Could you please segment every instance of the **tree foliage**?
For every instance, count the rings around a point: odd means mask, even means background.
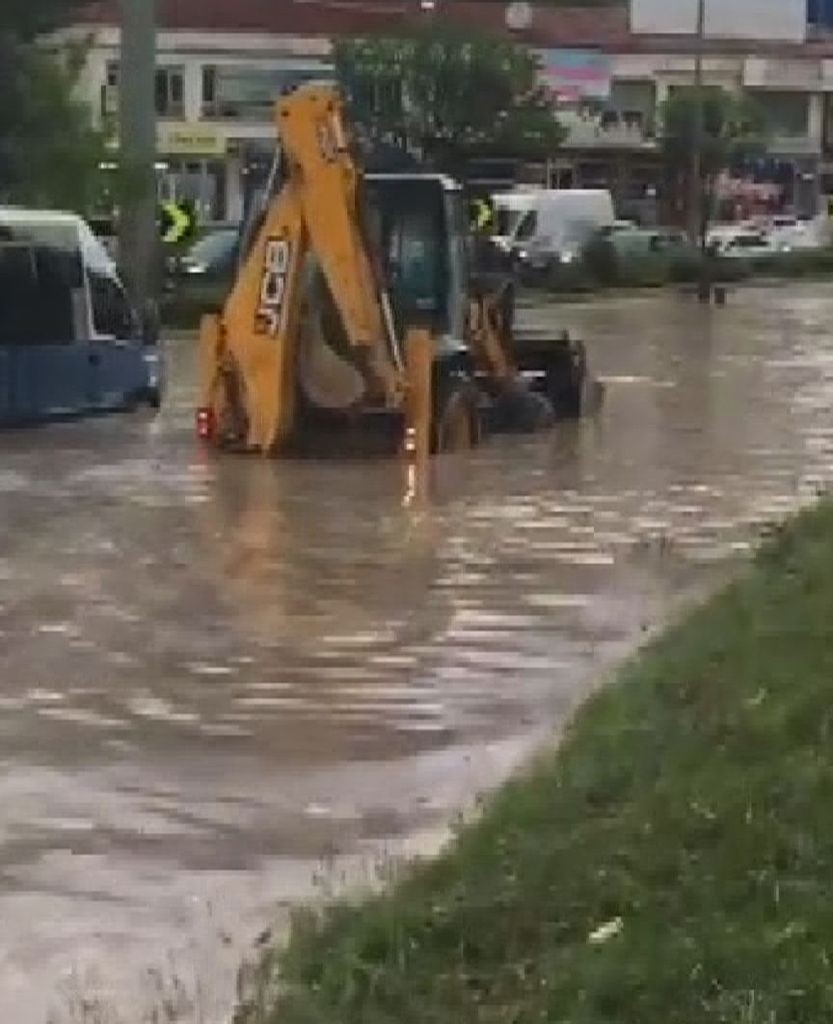
[[[74,99],[74,87],[83,62],[83,52],[69,47],[59,58],[38,45],[38,35],[58,26],[78,4],[70,0],[3,0],[0,4],[0,200],[35,205],[58,206],[83,210],[90,204],[95,186],[102,141],[91,125],[90,110]]]
[[[82,0],[3,0],[0,10],[0,35],[8,35],[18,41],[30,41],[40,34],[54,28],[67,20],[74,8],[81,6]]]
[[[432,25],[404,37],[340,40],[335,47],[336,73],[351,100],[354,119],[372,141],[395,144],[445,170],[454,172],[468,156],[494,154],[544,158],[557,146],[562,137],[549,94],[541,84],[537,59],[527,48],[489,35],[473,35],[451,25]]]
[[[703,121],[701,170],[704,200],[703,221],[707,220],[713,204],[717,179],[724,171],[742,166],[743,162],[766,151],[766,127],[764,113],[755,101],[746,94],[734,94],[720,88],[709,87],[702,90]],[[664,103],[661,112],[662,131],[661,144],[668,192],[677,215],[687,216],[687,206],[692,168],[692,154],[697,135],[698,99],[694,88],[679,90]]]

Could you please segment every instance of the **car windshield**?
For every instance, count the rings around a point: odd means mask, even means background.
[[[535,210],[528,210],[520,219],[517,225],[514,236],[515,241],[523,241],[533,237],[537,228],[537,215]]]
[[[526,211],[514,208],[499,206],[496,209],[496,234],[507,237],[511,236]]]
[[[375,246],[383,255],[384,273],[390,282],[395,316],[400,324],[406,324],[415,316],[427,319],[439,327],[445,320],[449,269],[446,251],[442,243],[446,228],[442,191],[436,181],[416,182],[378,179],[367,183],[369,204],[368,229]]]
[[[196,263],[211,265],[227,257],[237,243],[238,232],[235,227],[209,233],[194,244],[189,253],[189,258]]]

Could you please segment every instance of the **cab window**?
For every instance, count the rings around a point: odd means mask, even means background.
[[[89,268],[88,275],[94,329],[97,334],[120,340],[129,340],[133,335],[133,318],[129,303],[119,283],[111,276],[95,268]]]
[[[529,210],[523,216],[518,225],[514,238],[517,242],[528,240],[534,236],[537,228],[537,213],[533,210]]]
[[[429,322],[441,330],[446,318],[446,299],[449,268],[443,240],[446,234],[443,194],[436,182],[386,181],[377,179],[368,182],[371,211],[369,230],[383,256],[383,272],[390,286],[396,318],[400,327],[416,320]]]
[[[524,213],[523,210],[500,206],[496,206],[496,233],[501,236],[508,237],[512,235]]]
[[[75,339],[75,324],[73,306],[73,295],[81,274],[80,260],[74,252],[65,248],[36,242],[24,231],[12,231],[0,226],[0,345],[71,344]]]
[[[81,249],[83,254],[89,291],[93,326],[96,334],[119,340],[127,340],[135,336],[136,330],[132,309],[117,275],[114,263],[100,242],[84,223],[80,228]]]

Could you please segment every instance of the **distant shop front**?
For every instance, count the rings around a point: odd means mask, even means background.
[[[200,222],[213,222],[226,220],[228,207],[228,171],[227,156],[228,144],[225,132],[213,125],[162,122],[158,130],[159,197],[161,202],[192,204]]]

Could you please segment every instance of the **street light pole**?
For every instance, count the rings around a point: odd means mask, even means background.
[[[142,309],[155,297],[157,289],[157,268],[156,187],[155,170],[156,148],[155,75],[156,49],[156,0],[120,0],[121,14],[120,111],[120,168],[122,188],[119,235],[119,257],[131,296],[138,309]]]
[[[692,243],[702,246],[703,242],[702,233],[703,217],[702,213],[703,199],[702,176],[704,134],[703,53],[705,34],[705,0],[698,0],[694,72],[694,116],[693,123],[689,202],[689,230]]]

